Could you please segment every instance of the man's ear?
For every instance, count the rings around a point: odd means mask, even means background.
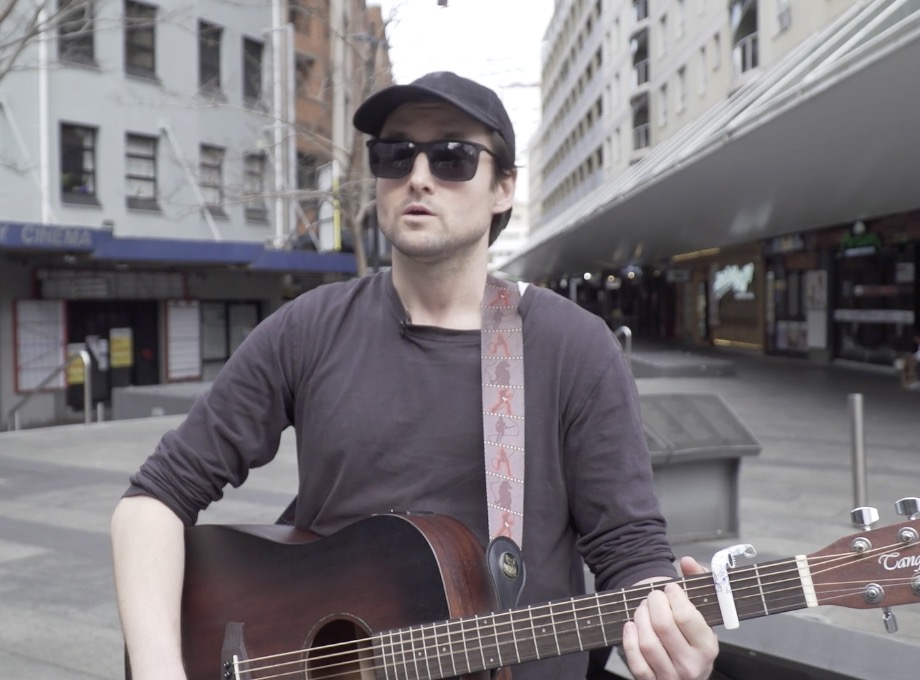
[[[493,214],[500,214],[505,212],[513,207],[514,194],[515,190],[517,174],[517,170],[513,169],[511,172],[500,177],[495,184],[495,201],[492,211]]]

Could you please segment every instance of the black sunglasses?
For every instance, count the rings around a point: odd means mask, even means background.
[[[418,142],[403,140],[373,139],[367,142],[370,169],[374,177],[392,179],[405,177],[411,172],[418,154],[424,152],[427,157],[430,170],[436,178],[446,181],[467,181],[472,179],[477,172],[480,152],[485,152],[495,157],[494,153],[484,145],[474,142],[462,140],[443,140],[428,142]]]

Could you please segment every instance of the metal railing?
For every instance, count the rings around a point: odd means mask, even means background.
[[[634,150],[646,148],[650,145],[650,138],[649,123],[641,124],[633,128],[633,134]]]
[[[737,42],[734,46],[732,51],[734,74],[737,77],[748,71],[758,67],[759,61],[758,35],[755,31]]]
[[[84,373],[84,424],[92,424],[92,377],[91,373],[92,359],[90,353],[86,350],[80,350],[78,354],[71,354],[61,365],[56,368],[34,388],[14,405],[7,413],[4,421],[6,429],[21,430],[20,415],[20,410],[37,394],[61,373],[77,360],[82,361]]]

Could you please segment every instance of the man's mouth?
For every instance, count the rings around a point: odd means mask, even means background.
[[[433,213],[428,209],[424,206],[419,204],[410,204],[403,212],[404,215],[413,216],[417,216],[432,215]]]

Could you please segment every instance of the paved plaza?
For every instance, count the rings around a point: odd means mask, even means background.
[[[123,677],[122,646],[114,600],[108,530],[110,514],[131,473],[154,447],[161,434],[181,421],[179,415],[0,434],[0,678],[42,680],[115,679]],[[640,378],[640,392],[719,393],[762,445],[761,454],[743,459],[740,477],[740,539],[754,545],[762,556],[787,556],[814,551],[854,531],[848,515],[854,500],[848,394],[863,394],[869,502],[879,507],[883,524],[894,522],[893,500],[920,494],[920,394],[901,391],[895,376],[837,367],[815,367],[788,360],[721,353],[737,368],[730,375]],[[292,435],[285,435],[277,461],[254,473],[241,490],[229,490],[225,499],[201,515],[203,522],[272,522],[294,495],[296,474]],[[775,629],[757,628],[758,622],[798,616],[827,625],[845,641],[858,634],[861,641],[877,639],[883,656],[920,659],[920,605],[898,608],[899,634],[884,637],[880,611],[821,608],[741,624],[747,635],[768,639]],[[703,560],[726,543],[710,540],[678,546]]]

